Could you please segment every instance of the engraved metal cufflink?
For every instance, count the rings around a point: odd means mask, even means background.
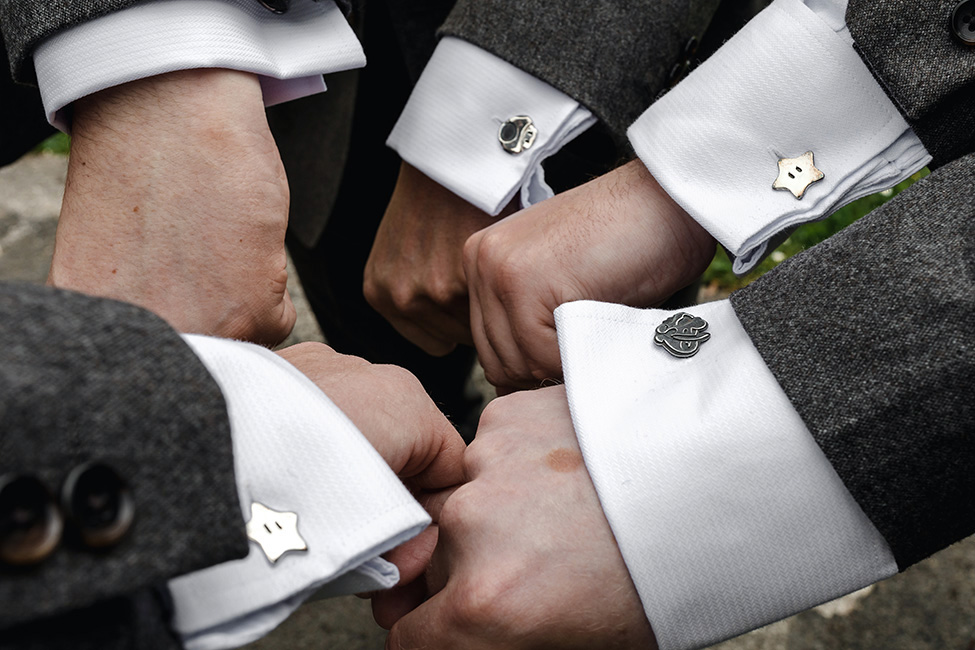
[[[699,350],[701,345],[709,339],[711,335],[707,332],[708,324],[704,319],[684,312],[680,312],[663,321],[655,330],[654,343],[662,347],[673,356],[680,358],[688,358],[695,355]]]
[[[823,179],[825,174],[814,165],[812,151],[808,151],[801,156],[794,158],[783,158],[778,161],[779,173],[773,184],[773,189],[779,189],[791,191],[797,199],[801,199],[805,191],[810,185]]]
[[[297,514],[290,512],[279,512],[271,509],[257,502],[253,502],[251,506],[251,518],[246,525],[247,537],[258,544],[272,564],[287,552],[294,551],[308,551],[308,546],[297,530]]]
[[[498,139],[505,151],[512,154],[518,154],[530,148],[534,143],[538,133],[537,129],[534,125],[532,119],[528,116],[519,115],[510,118],[499,127]]]

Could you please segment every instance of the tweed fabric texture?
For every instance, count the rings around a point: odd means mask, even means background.
[[[129,532],[117,546],[98,554],[64,543],[50,558],[29,571],[0,572],[0,628],[73,609],[161,583],[166,579],[244,555],[248,550],[235,480],[229,424],[222,393],[205,368],[178,335],[159,318],[135,306],[36,286],[6,285],[0,291],[0,328],[5,338],[0,350],[0,475],[33,473],[55,491],[73,467],[97,459],[109,464],[128,482],[135,502],[135,519]]]
[[[953,37],[949,19],[959,0],[930,0],[922,3],[906,0],[848,0],[847,23],[856,43],[857,50],[891,98],[900,109],[935,159],[935,167],[975,148],[975,118],[971,109],[974,94],[971,89],[975,76],[975,49],[957,42]],[[961,107],[967,101],[967,110],[954,110],[949,107]]]
[[[31,54],[35,47],[44,40],[60,31],[109,13],[142,3],[147,0],[46,0],[40,1],[0,0],[0,24],[8,50],[11,70],[14,79],[23,83],[32,83],[36,81]],[[348,0],[334,0],[343,10],[348,11],[350,6]]]
[[[586,3],[555,0],[524,0],[514,12],[505,0],[459,0],[440,32],[465,39],[552,85],[587,107],[620,136],[663,88],[671,68],[677,61],[689,37],[702,35],[717,4],[716,0],[595,0]]]
[[[975,448],[972,444],[975,414],[971,396],[975,375],[975,211],[969,191],[975,182],[975,155],[970,155],[929,176],[878,210],[804,254],[790,260],[750,286],[732,295],[731,301],[746,331],[823,451],[861,507],[888,542],[901,570],[975,531]]]
[[[73,650],[181,650],[183,646],[166,624],[169,610],[166,595],[158,589],[145,588],[127,597],[114,598],[58,617],[54,620],[44,619],[5,630],[0,635],[0,650],[44,650],[69,648]]]

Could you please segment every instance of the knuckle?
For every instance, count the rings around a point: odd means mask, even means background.
[[[471,515],[477,510],[472,505],[469,486],[465,485],[458,489],[443,503],[438,522],[442,529],[455,532],[466,527]]]
[[[513,588],[512,581],[505,578],[503,571],[488,576],[481,572],[475,579],[468,580],[457,596],[453,612],[454,621],[460,629],[474,630],[491,629],[508,619],[511,609],[508,604]]]
[[[421,396],[425,398],[426,394],[421,383],[409,370],[399,366],[388,364],[383,364],[374,366],[375,371],[380,377],[387,389],[409,397],[417,397]]]
[[[418,307],[418,303],[416,293],[411,285],[404,283],[396,283],[388,288],[389,301],[396,310],[402,313],[411,314],[417,311]]]
[[[478,254],[480,243],[484,236],[483,232],[478,232],[469,237],[464,244],[463,249],[462,256],[464,268],[469,272],[473,269],[477,267]]]

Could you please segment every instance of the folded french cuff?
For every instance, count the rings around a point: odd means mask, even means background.
[[[68,29],[44,41],[35,51],[34,62],[46,114],[51,124],[67,132],[70,125],[66,107],[83,96],[131,81],[178,70],[201,68],[224,68],[251,72],[277,82],[264,82],[265,103],[269,105],[326,90],[320,75],[365,66],[364,52],[339,8],[332,1],[294,0],[288,12],[277,16],[253,0],[159,0],[141,3]]]
[[[446,188],[487,213],[497,215],[520,191],[523,206],[552,197],[552,190],[545,182],[541,162],[592,125],[596,118],[573,99],[513,65],[461,39],[444,37],[424,70],[387,142],[403,159]],[[519,153],[508,153],[502,145],[498,135],[502,124],[516,116],[530,117],[538,135],[531,147]]]
[[[627,132],[635,151],[664,189],[722,244],[735,258],[735,272],[745,273],[761,261],[773,236],[807,222],[825,218],[838,208],[863,196],[892,186],[927,165],[930,156],[854,50],[846,27],[832,15],[829,3],[817,2],[820,13],[798,0],[776,0],[687,78],[648,109]],[[826,177],[809,186],[800,200],[788,191],[772,189],[778,174],[778,159],[800,157],[807,151],[813,152],[815,165]]]
[[[691,358],[677,358],[654,343],[655,328],[674,313],[590,302],[568,303],[555,313],[570,410],[585,462],[616,540],[662,650],[681,650],[707,646],[853,591],[897,572],[890,548],[848,492],[769,371],[726,300],[687,309],[708,323],[709,337]]]
[[[253,501],[277,511],[297,513],[297,528],[308,550],[289,552],[272,564],[254,541],[248,557],[215,566],[169,581],[174,604],[173,627],[189,650],[213,650],[244,645],[273,629],[306,599],[315,595],[330,596],[392,587],[399,579],[397,568],[377,556],[422,532],[431,520],[356,427],[312,382],[281,358],[260,346],[187,334],[185,338],[210,371],[224,392],[231,424],[238,489],[245,520],[249,518]]]

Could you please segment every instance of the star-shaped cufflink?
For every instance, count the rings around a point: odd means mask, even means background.
[[[797,199],[801,199],[809,185],[823,179],[824,175],[822,171],[815,167],[813,159],[813,151],[808,151],[801,156],[794,158],[783,158],[778,161],[778,176],[772,185],[773,189],[779,189],[791,191]]]
[[[292,512],[279,512],[271,509],[257,502],[253,502],[251,506],[251,517],[246,526],[247,536],[261,547],[269,561],[273,564],[283,555],[290,551],[307,551],[308,546],[297,530],[297,514]]]

